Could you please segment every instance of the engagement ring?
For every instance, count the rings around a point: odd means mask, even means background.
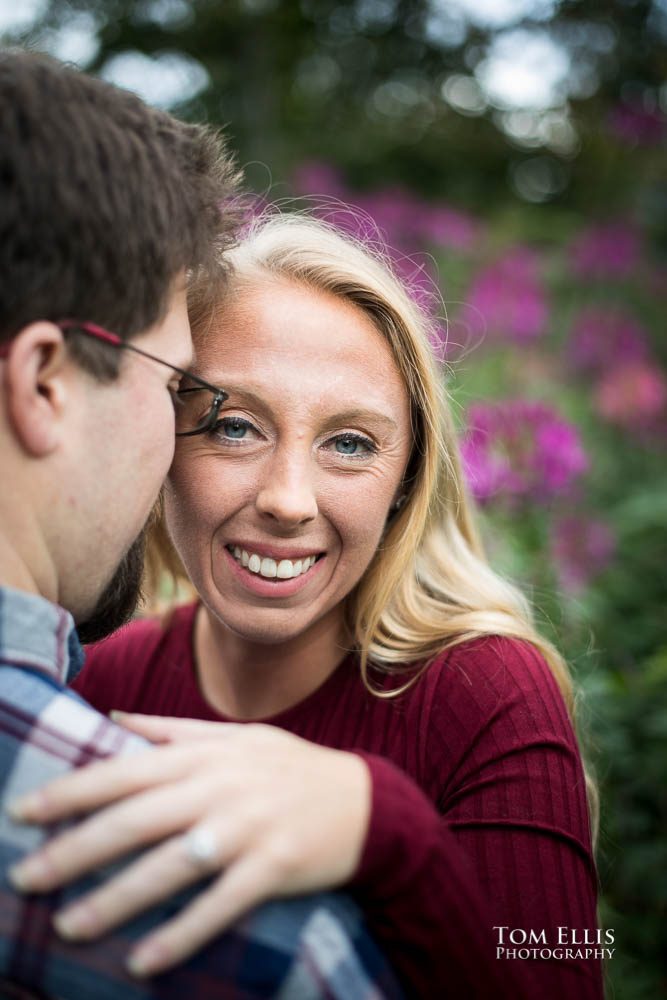
[[[217,855],[218,846],[216,837],[212,830],[204,826],[200,826],[189,831],[182,839],[183,850],[189,861],[198,867],[209,869],[214,865]]]

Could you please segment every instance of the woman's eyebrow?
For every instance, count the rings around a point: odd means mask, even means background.
[[[250,389],[232,384],[226,381],[223,374],[218,376],[206,375],[200,376],[213,385],[222,387],[228,395],[227,403],[243,402],[264,409],[270,408],[267,401],[260,395]],[[198,371],[194,373],[200,375]]]
[[[327,425],[332,425],[344,423],[353,423],[359,421],[365,424],[372,424],[381,425],[389,429],[394,430],[398,428],[397,422],[387,414],[377,410],[358,408],[354,408],[334,413],[327,421]]]

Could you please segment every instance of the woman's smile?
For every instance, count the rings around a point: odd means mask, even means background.
[[[274,556],[264,554],[256,545],[246,547],[230,544],[226,547],[240,564],[254,574],[258,574],[267,579],[285,580],[305,574],[322,554],[317,552],[286,556],[279,554]]]
[[[275,599],[289,597],[298,593],[312,581],[326,556],[324,552],[317,552],[291,559],[263,554],[267,550],[258,551],[259,546],[243,547],[231,544],[224,547],[225,555],[231,571],[240,584],[255,594]]]

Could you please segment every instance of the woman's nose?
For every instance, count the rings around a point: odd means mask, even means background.
[[[265,478],[257,495],[256,506],[260,513],[286,526],[293,527],[313,520],[317,515],[318,509],[312,470],[308,461],[303,457],[285,455],[268,466]]]

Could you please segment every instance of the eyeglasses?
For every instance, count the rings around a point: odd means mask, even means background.
[[[121,338],[117,335],[93,323],[64,320],[55,324],[64,332],[71,330],[78,331],[120,349],[126,349],[167,367],[181,376],[187,384],[172,392],[176,422],[176,436],[192,436],[204,433],[213,429],[218,420],[220,408],[228,397],[228,393],[199,377],[152,354]],[[213,398],[203,407],[195,405],[199,398],[193,394],[208,392]]]

